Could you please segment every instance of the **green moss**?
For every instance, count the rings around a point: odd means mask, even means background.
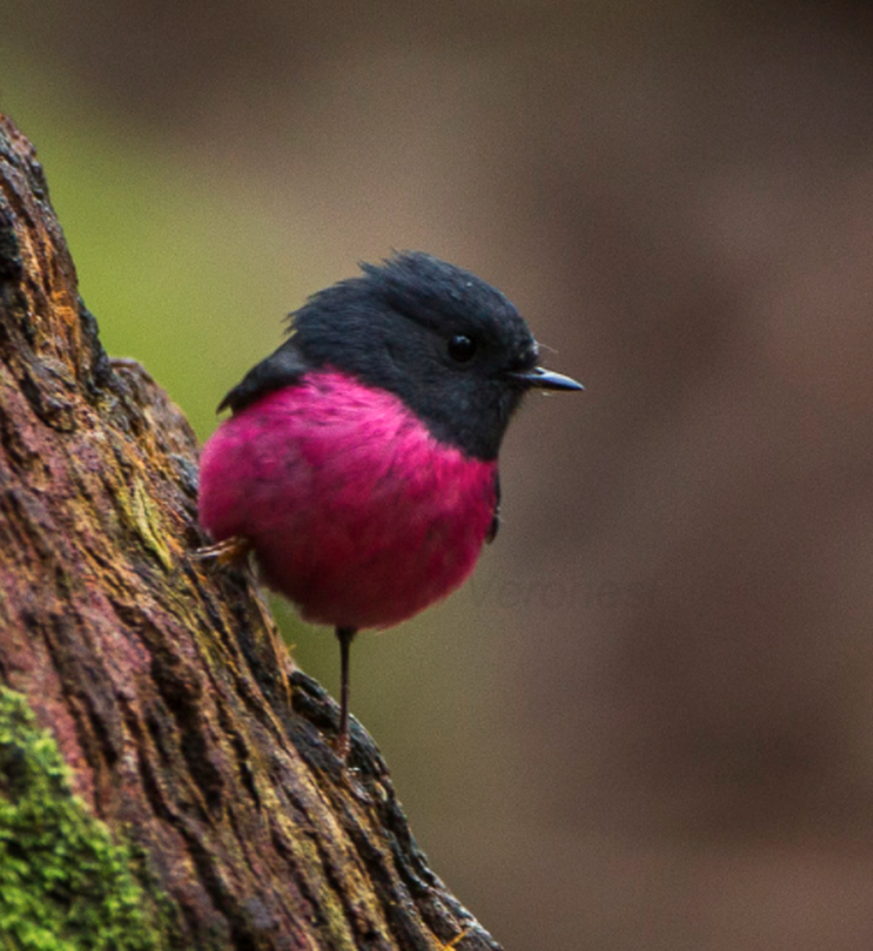
[[[166,948],[167,899],[142,885],[134,871],[139,865],[130,846],[114,842],[108,827],[93,816],[85,804],[71,793],[68,771],[52,735],[39,728],[24,696],[0,686],[0,948],[42,951],[79,951],[86,948],[125,951],[155,950]]]

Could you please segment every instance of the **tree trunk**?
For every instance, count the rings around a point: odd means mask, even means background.
[[[0,116],[0,685],[0,931],[1,947],[56,947],[302,949],[437,949],[468,931],[455,946],[463,951],[499,948],[430,870],[411,835],[382,759],[366,732],[355,726],[349,769],[342,768],[329,743],[337,727],[337,707],[317,684],[295,669],[248,572],[213,568],[192,558],[192,550],[207,542],[196,525],[197,447],[186,420],[139,364],[106,358],[94,320],[78,297],[75,271],[32,148],[9,120]]]

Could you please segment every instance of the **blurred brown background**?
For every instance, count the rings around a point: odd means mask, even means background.
[[[503,453],[504,528],[470,586],[404,628],[362,639],[356,647],[353,710],[380,741],[417,834],[437,870],[509,950],[862,949],[873,947],[873,27],[864,5],[635,3],[345,3],[153,4],[6,0],[0,15],[0,104],[37,143],[80,273],[82,288],[111,352],[140,358],[207,436],[219,397],[280,339],[280,318],[307,294],[397,247],[423,248],[468,267],[499,286],[527,313],[555,368],[582,378],[583,395],[531,401],[512,429]],[[299,626],[288,608],[276,607],[301,665],[335,690],[338,664],[332,637]]]

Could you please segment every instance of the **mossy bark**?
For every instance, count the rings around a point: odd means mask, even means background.
[[[248,573],[204,566],[191,553],[206,541],[195,524],[197,455],[193,433],[180,413],[136,362],[108,360],[100,344],[95,322],[78,297],[75,271],[32,148],[9,120],[0,116],[0,679],[5,710],[17,728],[0,736],[0,841],[14,846],[0,855],[20,875],[62,874],[64,901],[80,900],[83,880],[95,884],[91,914],[113,907],[146,947],[284,949],[436,949],[469,929],[457,946],[462,951],[498,947],[430,870],[412,838],[383,761],[368,736],[355,726],[349,770],[340,765],[328,742],[336,731],[337,707],[315,683],[294,668]],[[39,791],[38,801],[56,817],[54,842],[65,860],[40,866],[38,850],[16,849],[12,819]],[[62,948],[112,947],[93,929],[78,930]],[[97,849],[111,873],[82,876]],[[59,844],[78,822],[81,851]],[[60,758],[53,761],[39,730],[48,731]],[[0,946],[25,947],[19,936],[8,932]],[[15,784],[18,761],[29,781]]]
[[[0,937],[3,947],[31,951],[75,951],[80,948],[103,948],[114,951],[157,951],[181,940],[175,912],[166,896],[142,868],[135,850],[110,832],[71,791],[67,767],[51,734],[39,728],[25,696],[0,686]]]

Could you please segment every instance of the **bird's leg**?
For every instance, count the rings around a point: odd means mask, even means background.
[[[344,763],[347,759],[350,747],[349,718],[349,684],[350,652],[351,644],[357,632],[357,628],[347,627],[336,627],[336,635],[340,643],[341,661],[340,725],[335,745],[336,754]]]
[[[240,564],[252,550],[253,546],[250,540],[241,536],[232,536],[212,545],[196,549],[191,555],[195,560],[206,561],[214,561],[221,567]]]

